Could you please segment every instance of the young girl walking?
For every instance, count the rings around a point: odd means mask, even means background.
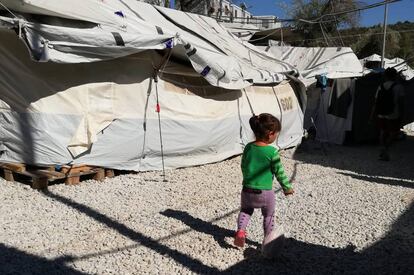
[[[274,175],[282,188],[285,195],[292,195],[294,192],[291,184],[285,174],[277,148],[270,145],[277,139],[281,129],[281,124],[279,120],[271,114],[264,113],[252,117],[249,121],[250,126],[255,135],[256,140],[246,145],[242,158],[241,166],[243,177],[243,185],[241,195],[241,211],[238,216],[238,227],[235,237],[234,244],[239,247],[244,247],[246,236],[246,228],[253,213],[255,208],[260,208],[263,216],[264,237],[271,233],[274,226],[275,194],[272,188]]]

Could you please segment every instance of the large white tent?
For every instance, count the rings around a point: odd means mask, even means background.
[[[161,137],[163,141],[166,168],[182,167],[218,161],[240,153],[244,145],[253,138],[247,122],[252,113],[270,112],[282,120],[282,131],[277,146],[284,148],[297,145],[301,141],[303,129],[303,112],[300,105],[301,84],[288,75],[297,71],[285,62],[276,62],[265,52],[243,43],[212,19],[205,17],[154,6],[134,0],[18,1],[2,0],[6,7],[0,14],[0,149],[0,161],[34,164],[84,164],[140,171],[161,168]]]
[[[351,48],[343,47],[316,47],[312,48],[284,46],[273,46],[261,47],[265,51],[273,55],[275,59],[288,63],[295,67],[303,78],[303,82],[307,85],[307,104],[304,122],[304,126],[307,130],[313,126],[316,130],[316,139],[323,142],[341,144],[345,141],[346,132],[352,130],[354,96],[355,90],[355,78],[363,76],[363,68],[354,52]],[[316,78],[322,76],[330,80],[324,89],[318,87]]]

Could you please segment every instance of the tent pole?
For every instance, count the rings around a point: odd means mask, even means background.
[[[162,170],[163,182],[167,182],[165,174],[164,154],[163,149],[162,128],[161,127],[160,109],[158,91],[158,72],[156,72],[154,76],[154,80],[156,88],[156,110],[158,114],[159,133],[160,139],[161,152],[162,164]]]
[[[162,133],[161,122],[160,113],[161,109],[159,104],[158,83],[158,74],[161,68],[161,73],[163,73],[163,71],[168,62],[172,52],[172,48],[168,48],[168,50],[157,67],[154,66],[154,78],[156,93],[156,111],[158,114],[159,133],[160,135],[161,156],[162,160],[162,169],[163,173],[162,174],[163,178],[163,182],[167,182],[165,174],[165,168],[164,157],[163,146]]]
[[[385,4],[384,14],[383,31],[383,42],[382,49],[381,64],[381,68],[384,68],[384,59],[385,55],[386,39],[387,24],[388,10],[388,3]]]

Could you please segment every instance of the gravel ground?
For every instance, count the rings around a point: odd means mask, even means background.
[[[244,250],[232,247],[232,237],[239,208],[239,196],[241,180],[240,156],[220,163],[171,171],[167,173],[168,182],[163,182],[158,172],[121,175],[103,182],[86,181],[77,186],[53,185],[46,191],[38,192],[23,184],[0,181],[0,274],[190,274],[194,273],[269,274],[414,274],[414,136],[410,136],[404,141],[397,142],[390,162],[380,162],[376,159],[378,151],[374,146],[345,147],[339,146],[326,146],[322,148],[317,143],[306,143],[297,150],[284,151],[282,159],[288,174],[293,177],[296,194],[287,200],[278,192],[276,215],[277,225],[283,225],[288,236],[281,255],[271,260],[261,258],[262,224],[259,210],[255,213],[248,229],[248,241]]]

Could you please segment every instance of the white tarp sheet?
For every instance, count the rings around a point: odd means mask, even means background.
[[[314,127],[316,131],[316,139],[322,142],[341,144],[345,141],[346,132],[352,130],[352,123],[354,92],[354,85],[351,78],[363,76],[363,68],[357,57],[351,49],[343,47],[335,48],[310,48],[283,46],[275,46],[260,47],[270,53],[278,60],[289,63],[297,69],[307,87],[307,104],[304,121],[304,127],[307,129]],[[328,111],[332,103],[333,89],[338,87],[338,82],[342,88],[349,88],[349,102],[346,108],[344,116],[340,117]],[[320,88],[315,88],[316,76],[324,75],[328,78],[333,80],[324,91]]]
[[[220,24],[223,26],[233,34],[242,40],[248,42],[256,32],[260,31],[259,27],[256,26],[251,24],[240,23],[232,22],[234,23],[228,22],[221,22]]]
[[[306,130],[313,126],[317,132],[315,137],[318,141],[340,145],[344,143],[346,136],[346,132],[352,130],[352,126],[354,102],[354,97],[355,89],[354,80],[348,79],[342,79],[338,80],[334,80],[331,87],[329,85],[323,93],[320,88],[316,88],[314,84],[308,88],[308,103],[304,120],[304,126]],[[334,87],[336,86],[338,81],[342,82],[341,84],[349,87],[352,99],[347,109],[346,117],[339,117],[329,113],[329,109],[331,102]]]
[[[387,59],[389,58],[384,58],[384,69],[392,67],[394,68],[407,80],[414,78],[414,70],[406,63],[404,59],[399,58]],[[361,63],[364,67],[367,62],[381,62],[381,56],[377,54],[373,54],[373,55],[367,57],[360,60]],[[368,73],[372,71],[368,69],[365,73]]]
[[[50,61],[64,63],[77,63],[111,59],[149,49],[164,49],[174,47],[172,55],[190,61],[195,71],[200,74],[212,85],[229,89],[240,89],[255,84],[270,84],[279,83],[286,79],[284,73],[295,71],[293,67],[288,64],[272,60],[267,53],[239,40],[213,19],[202,16],[154,6],[134,0],[107,0],[103,1],[91,0],[51,0],[47,1],[37,0],[24,0],[20,1],[8,0],[2,0],[4,4],[15,12],[35,13],[69,19],[74,20],[81,26],[81,21],[86,23],[82,28],[67,27],[68,21],[34,22],[32,18],[19,19],[0,18],[0,21],[13,21],[15,28],[20,28],[22,34],[32,53],[34,59],[40,61]]]
[[[325,48],[311,48],[284,46],[269,46],[265,47],[259,47],[270,53],[279,61],[289,63],[297,69],[305,80],[306,84],[310,85],[311,83],[315,82],[315,76],[320,75],[325,75],[331,79],[355,77],[362,76],[363,69],[357,57],[351,49],[346,47],[341,47],[335,48],[331,47]]]
[[[409,132],[414,132],[414,123],[411,123],[406,125],[405,124],[404,129]]]

